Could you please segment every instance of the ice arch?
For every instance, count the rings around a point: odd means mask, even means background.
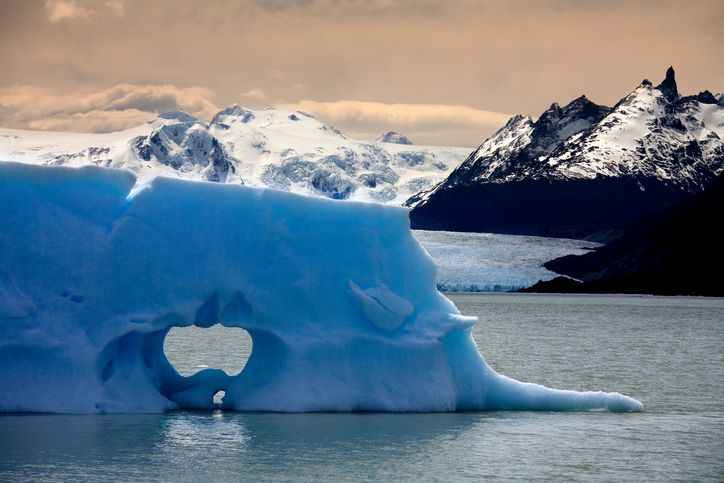
[[[236,410],[289,411],[442,411],[496,409],[561,410],[642,410],[640,402],[616,393],[558,391],[509,379],[494,372],[477,351],[469,330],[475,320],[460,315],[455,306],[435,289],[435,265],[410,233],[407,210],[379,205],[309,198],[272,190],[158,178],[141,187],[129,172],[90,167],[77,169],[0,164],[0,410],[62,412],[159,412],[172,409],[209,407],[214,393],[225,390],[224,407]],[[217,323],[247,329],[253,340],[253,352],[243,371],[234,377],[210,369],[185,378],[178,374],[163,355],[163,337],[171,327],[193,324],[202,327]]]

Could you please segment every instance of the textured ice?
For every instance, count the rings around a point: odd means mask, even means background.
[[[531,286],[540,280],[548,280],[556,277],[555,273],[543,267],[543,262],[569,254],[578,255],[586,253],[600,244],[578,240],[544,237],[475,233],[415,230],[413,233],[430,255],[438,268],[437,286],[440,291],[461,292],[500,292],[511,291]]]
[[[182,408],[213,408],[213,394],[225,390],[222,406],[227,409],[273,411],[443,411],[492,409],[641,411],[642,403],[617,393],[561,391],[516,381],[498,374],[484,362],[470,334],[474,318],[464,317],[435,287],[435,266],[409,230],[408,212],[404,208],[312,198],[275,190],[158,178],[139,187],[129,172],[92,167],[75,169],[0,162],[0,411],[93,413],[158,412]],[[163,351],[164,337],[173,326],[206,326],[244,327],[253,340],[252,354],[241,373],[233,376],[211,367],[185,378],[170,365]]]

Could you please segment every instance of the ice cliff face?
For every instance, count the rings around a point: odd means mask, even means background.
[[[213,394],[224,389],[223,408],[237,410],[282,411],[442,411],[490,409],[642,411],[641,402],[616,393],[559,391],[501,376],[485,363],[471,337],[472,318],[463,316],[435,288],[435,266],[409,230],[407,209],[300,196],[276,190],[158,178],[137,185],[131,172],[93,167],[74,169],[0,162],[0,411],[88,413],[158,412],[180,408],[213,408]],[[254,350],[241,373],[232,377],[218,369],[206,369],[186,378],[177,373],[163,354],[163,339],[173,326],[207,327],[217,324],[244,328],[251,335]]]
[[[670,67],[664,81],[655,87],[646,80],[612,108],[597,105],[582,96],[561,108],[555,103],[534,122],[528,117],[516,116],[472,153],[448,178],[433,189],[412,197],[406,204],[413,207],[413,226],[422,228],[455,229],[459,225],[475,231],[485,226],[502,227],[506,224],[487,213],[475,214],[473,206],[494,202],[493,191],[503,216],[521,219],[503,230],[544,235],[549,228],[559,235],[576,232],[581,213],[575,215],[576,220],[565,220],[566,203],[572,212],[577,210],[576,204],[587,203],[580,195],[606,190],[610,200],[641,206],[643,210],[633,209],[632,214],[644,214],[647,210],[663,207],[669,197],[673,201],[702,190],[724,169],[724,104],[721,97],[705,91],[695,96],[680,97],[673,72]],[[582,231],[610,228],[628,219],[620,206],[608,206],[605,199],[589,199],[598,207],[592,217],[603,215],[601,219]],[[542,224],[526,218],[521,210],[535,211],[535,204],[547,203],[548,214],[541,212]],[[468,223],[459,218],[448,223],[444,218],[448,215],[453,220],[461,210],[469,218]],[[519,207],[509,206],[505,199],[518,196]]]
[[[270,187],[308,195],[399,204],[418,191],[434,186],[465,158],[469,150],[462,148],[411,146],[407,137],[394,133],[379,142],[366,142],[350,139],[338,130],[322,123],[308,114],[277,109],[251,110],[234,104],[217,113],[208,125],[186,113],[176,112],[163,114],[145,125],[117,133],[101,134],[54,133],[0,129],[0,161],[15,161],[36,164],[76,167],[91,164],[106,167],[129,169],[142,179],[159,175],[191,179]]]

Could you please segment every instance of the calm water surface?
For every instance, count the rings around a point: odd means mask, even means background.
[[[643,414],[498,412],[445,414],[252,414],[221,412],[181,412],[159,415],[73,416],[63,415],[0,415],[0,480],[263,480],[472,480],[519,479],[570,480],[723,481],[724,473],[724,299],[659,297],[451,294],[462,313],[481,317],[473,333],[481,351],[496,370],[509,376],[563,388],[619,391],[643,400],[647,410]],[[231,373],[239,371],[239,362],[219,355],[245,344],[244,334],[209,330],[203,340],[209,352],[204,356],[188,334],[167,341],[166,352],[182,373],[204,365],[223,368]]]

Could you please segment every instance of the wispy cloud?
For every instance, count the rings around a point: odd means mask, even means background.
[[[32,85],[17,85],[0,89],[0,125],[8,127],[54,130],[72,130],[92,132],[104,132],[127,128],[141,123],[161,112],[176,110],[183,110],[193,115],[207,120],[217,112],[218,108],[210,99],[213,93],[208,89],[200,87],[181,88],[171,85],[146,85],[120,84],[110,88],[94,92],[83,91],[68,93],[59,93],[51,89]]]
[[[45,7],[45,12],[47,20],[51,23],[57,23],[63,21],[81,20],[85,21],[89,21],[98,16],[108,16],[123,17],[125,13],[125,6],[123,0],[46,0]]]
[[[510,118],[510,114],[477,109],[469,106],[459,105],[391,103],[351,100],[343,100],[328,102],[321,102],[310,100],[303,100],[299,102],[281,105],[285,108],[308,112],[325,121],[336,126],[357,137],[370,138],[388,130],[395,130],[407,133],[416,143],[443,144],[451,143],[465,145],[479,143],[491,132],[501,126]]]
[[[263,101],[267,99],[266,95],[262,89],[256,87],[240,94],[240,97],[253,100],[259,101]]]
[[[254,4],[261,9],[272,12],[286,12],[290,11],[305,12],[313,15],[334,16],[357,15],[385,15],[389,14],[406,15],[429,15],[443,13],[452,6],[459,7],[475,6],[480,0],[255,0]]]
[[[49,22],[54,23],[64,20],[76,20],[74,19],[88,20],[91,14],[89,10],[79,5],[74,0],[48,0],[45,5],[46,15]]]
[[[173,85],[148,85],[120,84],[110,88],[92,92],[82,91],[61,93],[49,88],[31,85],[16,85],[0,89],[0,125],[6,127],[47,130],[90,132],[106,132],[124,129],[138,125],[165,111],[182,110],[207,121],[220,109],[211,99],[214,92],[204,87],[177,87]],[[480,142],[483,138],[506,122],[508,114],[458,105],[388,103],[352,100],[342,100],[327,102],[303,100],[297,102],[278,105],[282,108],[307,112],[355,137],[372,140],[384,131],[395,130],[407,133],[416,143],[472,145]],[[253,88],[239,95],[250,102],[267,100],[267,95],[259,88]]]

